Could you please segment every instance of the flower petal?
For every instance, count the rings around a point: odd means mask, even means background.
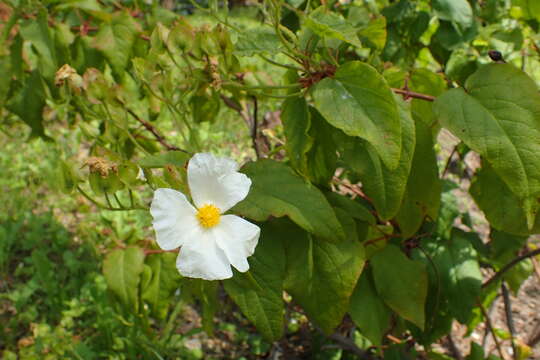
[[[215,228],[206,230],[201,228],[200,232],[195,240],[187,243],[181,248],[176,264],[177,268],[184,277],[199,278],[206,280],[220,280],[232,277],[232,271],[228,260],[223,250],[217,246],[215,238]]]
[[[199,231],[200,226],[196,218],[196,209],[190,204],[182,193],[172,189],[160,188],[155,191],[150,210],[153,217],[153,226],[155,230],[158,245],[164,250],[171,250],[179,247],[183,245]]]
[[[251,185],[251,180],[244,174],[237,172],[238,168],[238,164],[234,161],[227,158],[219,157],[206,153],[198,153],[193,156],[189,162],[187,171],[188,177],[188,181],[193,201],[198,208],[208,204],[212,204],[218,207],[222,214],[247,196]]]
[[[260,231],[259,227],[235,215],[225,215],[220,218],[220,223],[215,228],[217,245],[223,250],[231,264],[241,272],[245,272],[250,268],[246,258],[252,255],[258,242]]]

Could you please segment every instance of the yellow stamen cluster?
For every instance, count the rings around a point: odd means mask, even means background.
[[[220,211],[215,205],[208,204],[199,208],[196,216],[200,223],[204,228],[210,228],[217,225],[220,220]]]

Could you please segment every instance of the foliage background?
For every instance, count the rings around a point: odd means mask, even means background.
[[[523,282],[533,274],[536,264],[540,184],[539,5],[535,0],[330,1],[182,2],[85,0],[55,1],[10,0],[0,3],[0,169],[0,272],[0,351],[5,359],[262,358],[413,358],[522,359],[535,356],[532,349],[539,341],[538,328],[514,327],[509,292],[517,294]],[[236,158],[254,182],[250,196],[232,211],[260,223],[263,235],[248,273],[220,283],[180,278],[174,266],[175,254],[161,252],[155,244],[147,206],[156,187],[172,187],[187,192],[184,167],[192,152],[207,151]],[[491,326],[489,309],[506,305],[508,310]],[[455,337],[483,334],[467,346]]]

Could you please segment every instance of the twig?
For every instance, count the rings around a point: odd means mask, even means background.
[[[249,114],[243,107],[236,103],[231,99],[221,94],[220,97],[223,101],[225,105],[234,110],[240,115],[245,122],[248,127],[250,131],[250,136],[252,140],[252,145],[254,149],[257,159],[261,158],[257,142],[257,138],[258,126],[257,122],[258,112],[258,104],[256,96],[252,96],[253,102],[253,114],[251,117]]]
[[[496,335],[493,327],[490,318],[486,312],[484,307],[480,301],[479,300],[478,304],[484,317],[486,322],[486,326],[489,330],[491,333],[493,338],[500,357],[500,358],[504,360],[505,359],[498,339]]]
[[[188,154],[192,154],[186,150],[180,148],[176,146],[169,144],[166,140],[163,135],[160,134],[154,126],[147,121],[141,118],[134,112],[130,109],[126,107],[126,111],[139,122],[145,127],[145,129],[152,133],[152,134],[160,144],[162,144],[167,150],[172,151],[180,151]]]
[[[487,340],[488,336],[490,333],[489,329],[486,325],[485,329],[484,334],[481,345],[484,350],[484,352],[487,352]],[[498,295],[499,297],[498,293],[495,298],[492,302],[488,311],[487,312],[488,316],[492,316],[491,315],[496,307],[496,306],[498,299]]]
[[[511,336],[511,344],[513,352],[513,356],[515,360],[518,360],[518,353],[515,344],[515,329],[512,314],[511,301],[508,290],[504,282],[501,285],[502,295],[503,297],[505,313],[507,325]]]
[[[414,98],[432,102],[436,99],[434,96],[429,95],[415,92],[407,90],[392,88],[392,91],[398,94],[404,95],[405,100],[406,99],[410,98]]]
[[[540,248],[538,249],[537,249],[517,257],[510,262],[502,268],[496,273],[488,280],[482,284],[482,288],[485,288],[491,284],[495,281],[499,279],[502,275],[520,262],[526,259],[537,255],[540,254]]]
[[[441,176],[441,178],[444,178],[448,170],[451,163],[451,161],[453,157],[453,155],[457,152],[457,148],[459,144],[455,146],[454,147],[448,158]]]
[[[341,185],[346,188],[353,192],[353,193],[370,202],[371,203],[373,203],[373,200],[362,192],[362,191],[353,185],[351,185],[347,184],[338,178],[339,177],[334,176],[333,179],[333,181],[340,185]]]
[[[345,337],[339,334],[335,333],[328,336],[328,338],[334,341],[339,344],[342,348],[355,354],[361,359],[366,360],[370,360],[379,359],[376,357],[369,352],[358,347],[352,340]]]
[[[253,102],[253,111],[251,133],[252,143],[256,156],[257,159],[261,158],[260,157],[260,152],[258,146],[257,139],[258,133],[257,135],[258,119],[258,104],[256,96],[252,96]]]

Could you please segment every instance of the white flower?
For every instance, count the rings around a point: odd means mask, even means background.
[[[210,280],[218,280],[232,277],[231,265],[241,272],[249,270],[247,259],[254,252],[260,233],[259,227],[235,215],[222,215],[229,209],[247,196],[252,182],[245,174],[239,173],[237,163],[230,159],[217,157],[206,153],[197,153],[190,159],[187,170],[188,184],[195,207],[191,205],[183,194],[172,189],[160,188],[155,191],[150,211],[152,215],[158,245],[164,250],[170,250],[181,247],[176,265],[182,276]]]

